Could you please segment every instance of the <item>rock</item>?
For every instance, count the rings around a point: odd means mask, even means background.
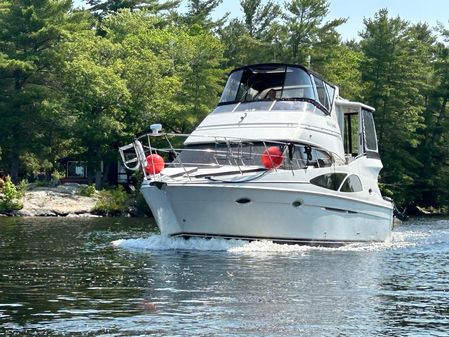
[[[16,216],[28,217],[39,216],[46,216],[48,217],[57,216],[57,214],[51,210],[49,209],[21,209],[23,210],[15,211],[14,214]]]
[[[38,187],[30,191],[26,192],[23,202],[24,206],[22,210],[17,214],[20,216],[67,216],[70,214],[81,214],[90,213],[94,208],[97,200],[96,196],[92,197],[88,197],[77,195],[80,185],[78,184],[65,184],[57,187]]]
[[[27,217],[36,216],[35,212],[34,212],[30,210],[25,210],[24,209],[14,212],[15,214],[15,216],[20,216]]]

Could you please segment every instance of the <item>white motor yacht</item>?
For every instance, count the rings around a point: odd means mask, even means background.
[[[372,107],[362,103],[349,101],[340,97],[338,87],[329,83],[317,74],[301,66],[285,64],[258,64],[235,69],[230,74],[217,108],[207,116],[190,135],[166,134],[158,123],[153,125],[150,132],[119,149],[126,168],[143,171],[144,177],[141,190],[163,235],[188,237],[231,238],[325,245],[338,245],[352,242],[385,241],[390,237],[393,224],[393,202],[382,196],[378,186],[378,178],[382,165],[379,155]],[[183,144],[179,149],[173,144]]]

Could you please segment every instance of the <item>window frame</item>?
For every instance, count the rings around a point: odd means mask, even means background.
[[[348,174],[341,184],[341,185],[338,191],[344,193],[355,193],[362,192],[363,190],[363,184],[360,178],[355,174]],[[350,191],[342,191],[342,189],[344,185],[350,178],[355,177],[358,181],[359,186],[360,184],[360,190]]]
[[[362,107],[360,110],[361,129],[362,135],[361,139],[362,141],[362,145],[363,153],[367,155],[367,157],[374,158],[380,158],[378,151],[379,151],[377,136],[374,119],[373,112],[369,110]],[[376,146],[376,149],[368,148],[367,129],[366,123],[365,116],[367,116],[372,124],[372,128],[373,134],[370,136],[374,137],[374,141]]]

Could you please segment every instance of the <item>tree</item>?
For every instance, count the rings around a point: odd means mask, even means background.
[[[188,0],[188,10],[184,17],[183,22],[190,26],[194,25],[198,25],[208,30],[211,30],[222,26],[226,20],[229,14],[225,14],[222,18],[214,21],[211,17],[211,13],[222,3],[222,0]]]
[[[374,19],[365,19],[365,29],[362,35],[361,48],[364,54],[360,68],[365,86],[363,93],[367,102],[376,108],[375,117],[380,150],[385,167],[382,177],[383,182],[391,186],[398,202],[404,202],[409,191],[417,177],[417,169],[421,164],[414,154],[421,139],[416,132],[418,128],[422,127],[426,88],[428,87],[428,75],[430,71],[428,57],[424,52],[419,36],[409,24],[398,17],[393,19],[389,18],[387,9],[383,9],[376,13]]]
[[[47,153],[46,159],[54,158],[52,147],[60,136],[53,135],[66,121],[64,113],[61,109],[61,98],[56,88],[53,73],[54,69],[61,61],[58,49],[62,41],[67,38],[75,27],[80,14],[71,12],[71,0],[42,0],[38,1],[22,0],[12,2],[0,1],[0,67],[0,114],[2,122],[0,126],[0,140],[3,150],[3,163],[9,164],[9,170],[13,181],[18,182],[19,169],[25,164],[29,163],[41,153]],[[49,132],[49,126],[53,127],[54,132]],[[39,160],[42,165],[44,160]]]
[[[116,14],[109,16],[102,21],[101,29],[105,33],[99,36],[92,30],[82,32],[73,40],[65,44],[66,65],[61,74],[63,91],[68,95],[66,108],[75,119],[75,133],[78,141],[77,148],[91,165],[88,169],[90,182],[95,179],[98,189],[102,181],[99,158],[105,162],[117,158],[117,145],[128,142],[153,123],[161,122],[166,130],[180,132],[191,131],[193,125],[216,105],[223,73],[220,67],[222,50],[219,41],[208,32],[196,26],[191,28],[161,24],[163,18],[145,10],[133,12],[129,10],[122,10]],[[105,165],[106,172],[109,166]]]
[[[342,97],[353,100],[360,100],[362,95],[363,88],[362,84],[360,64],[363,58],[363,53],[358,49],[346,44],[341,44],[336,46],[335,46],[331,52],[332,58],[322,65],[320,70],[327,80],[338,85]]]
[[[225,57],[227,61],[225,65],[229,67],[235,67],[253,63],[274,62],[280,61],[282,52],[278,36],[277,38],[279,26],[275,20],[281,15],[280,7],[271,1],[268,2],[264,5],[261,0],[241,0],[240,4],[244,15],[244,20],[234,19],[225,27],[219,31],[220,38],[225,46]]]
[[[346,21],[346,19],[337,19],[326,22],[324,20],[329,11],[329,4],[327,0],[292,0],[286,4],[287,13],[285,17],[286,40],[283,42],[288,46],[289,52],[289,61],[300,64],[306,65],[310,64],[314,70],[321,72],[324,64],[332,58],[331,53],[334,47],[338,46],[340,42],[340,38],[335,29]]]
[[[65,66],[61,71],[62,87],[67,96],[66,109],[75,121],[73,128],[73,133],[76,137],[76,149],[83,154],[84,158],[88,163],[88,176],[90,184],[95,179],[96,187],[101,189],[101,160],[107,160],[111,156],[116,157],[111,153],[114,149],[113,143],[120,139],[125,128],[124,117],[124,107],[130,103],[130,94],[128,90],[126,81],[120,76],[125,67],[119,58],[120,47],[97,35],[92,31],[87,31],[77,35],[76,40],[68,42],[65,46],[65,50],[67,57]]]
[[[279,16],[281,12],[280,6],[272,1],[268,1],[264,6],[261,0],[241,0],[240,3],[244,16],[244,24],[247,31],[251,38],[256,38],[263,39],[265,36],[271,25]]]
[[[159,4],[159,0],[87,0],[87,3],[91,6],[89,10],[93,13],[100,19],[102,19],[108,15],[112,13],[116,13],[121,9],[128,9],[132,10],[143,9],[153,13],[157,13],[161,11],[174,9],[179,6],[181,0],[169,0]]]
[[[449,204],[449,193],[446,188],[449,183],[449,150],[447,143],[449,136],[449,50],[448,42],[449,38],[449,32],[440,25],[439,30],[441,41],[437,43],[434,35],[427,25],[420,24],[415,26],[413,32],[418,43],[416,48],[424,49],[425,58],[433,62],[427,62],[433,69],[429,73],[429,87],[420,89],[426,93],[426,102],[423,114],[424,126],[417,130],[422,140],[416,151],[416,157],[423,164],[417,172],[419,177],[414,185],[416,198],[415,202],[421,205],[439,207]]]
[[[191,131],[192,127],[207,113],[211,111],[218,101],[224,73],[221,68],[223,49],[220,41],[208,31],[197,25],[190,27],[179,25],[160,26],[161,19],[157,16],[151,17],[143,11],[139,13],[122,12],[106,21],[107,38],[120,43],[127,50],[121,55],[127,67],[126,73],[128,85],[132,85],[133,102],[138,102],[139,106],[132,104],[133,108],[145,116],[146,126],[151,122],[159,121],[164,123],[167,128],[179,132]]]

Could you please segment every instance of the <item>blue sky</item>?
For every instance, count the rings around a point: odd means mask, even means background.
[[[428,23],[431,27],[436,26],[437,22],[441,22],[447,27],[449,27],[449,0],[383,0],[330,0],[330,10],[329,19],[338,18],[346,18],[349,20],[338,29],[344,39],[358,38],[358,32],[363,31],[363,18],[371,18],[380,8],[387,8],[391,16],[395,16],[399,15],[402,19],[407,20],[413,23],[422,22]],[[240,13],[240,9],[239,0],[223,0],[223,2],[216,12],[214,16],[222,16],[225,12],[230,12],[232,17],[237,17]],[[75,4],[80,5],[82,0],[75,0]],[[283,5],[285,1],[277,0],[279,4]]]

